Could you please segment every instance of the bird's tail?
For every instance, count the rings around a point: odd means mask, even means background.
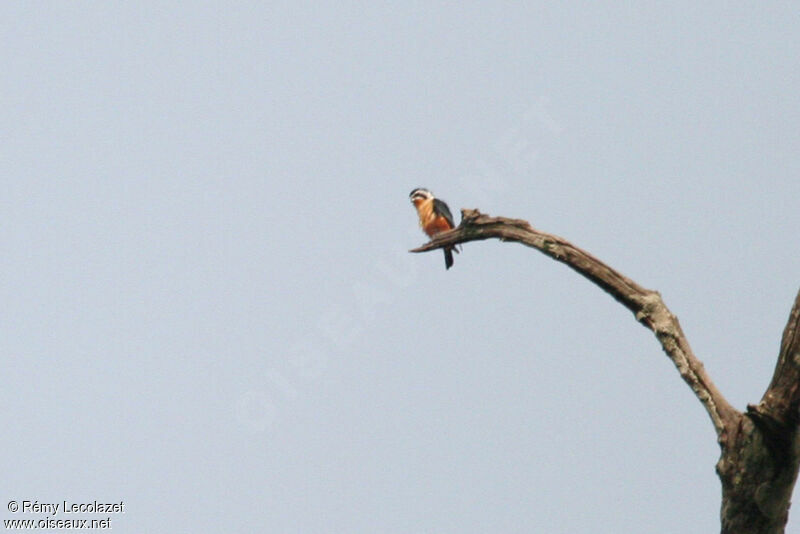
[[[451,246],[450,248],[445,248],[444,251],[446,269],[448,269],[452,266],[454,262],[452,252],[454,250]]]

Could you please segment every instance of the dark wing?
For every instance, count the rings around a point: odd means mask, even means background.
[[[451,227],[451,228],[455,228],[455,224],[451,213],[447,204],[438,198],[434,198],[433,203],[433,209],[434,213],[443,216],[447,220]]]

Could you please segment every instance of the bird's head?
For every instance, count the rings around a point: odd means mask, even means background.
[[[411,201],[415,206],[419,206],[421,203],[434,198],[434,196],[429,190],[422,188],[416,188],[411,192],[409,196]]]

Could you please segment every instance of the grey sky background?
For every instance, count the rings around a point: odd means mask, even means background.
[[[718,386],[738,409],[759,399],[771,377],[784,325],[799,282],[800,96],[798,11],[794,3],[673,3],[668,5],[415,3],[391,6],[350,3],[4,2],[0,8],[0,175],[2,179],[0,354],[2,361],[2,519],[45,517],[7,512],[8,500],[126,502],[126,514],[111,517],[116,532],[456,533],[471,532],[705,533],[718,531],[720,486],[714,471],[719,451],[707,416],[649,332],[611,298],[560,264],[520,246],[490,242],[468,244],[447,273],[440,253],[413,256],[405,251],[425,242],[407,195],[413,187],[428,186],[457,212],[463,207],[529,220],[536,228],[563,236],[665,297]],[[786,532],[800,533],[796,510]]]

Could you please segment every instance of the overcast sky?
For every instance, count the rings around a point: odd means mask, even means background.
[[[7,501],[126,502],[125,514],[111,514],[115,532],[456,533],[707,533],[719,530],[720,485],[713,468],[720,454],[710,420],[650,333],[610,297],[562,265],[518,244],[468,243],[447,272],[440,252],[412,256],[406,251],[425,242],[407,193],[426,186],[458,212],[465,207],[527,220],[538,229],[563,236],[639,282],[662,293],[718,387],[738,409],[759,400],[772,375],[783,327],[798,287],[800,208],[800,17],[795,3],[689,2],[633,7],[616,3],[540,3],[411,2],[383,7],[367,3],[169,2],[3,2],[0,8],[0,215],[0,358],[3,364],[0,519],[44,519],[48,514],[8,512]],[[786,532],[800,533],[796,510]]]

